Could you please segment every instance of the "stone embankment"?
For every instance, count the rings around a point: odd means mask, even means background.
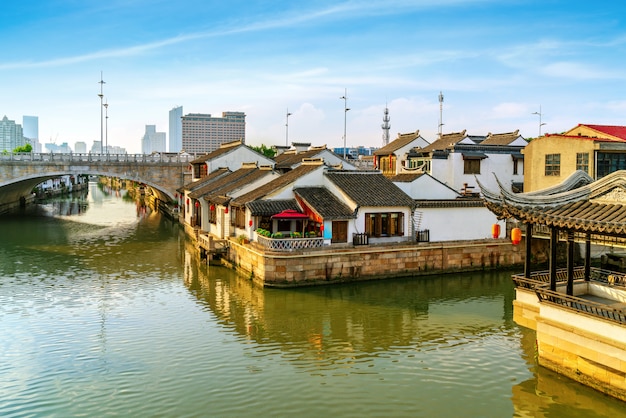
[[[260,284],[267,287],[290,287],[348,282],[458,272],[499,269],[523,265],[524,245],[513,246],[508,239],[495,239],[464,241],[396,244],[390,245],[350,246],[334,248],[327,247],[303,252],[269,252],[256,243],[241,243],[231,238],[227,254],[224,259],[227,263]]]

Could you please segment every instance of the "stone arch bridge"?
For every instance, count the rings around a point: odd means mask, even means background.
[[[64,154],[42,153],[0,153],[0,213],[7,207],[14,206],[22,200],[31,196],[33,188],[44,181],[66,175],[89,175],[115,177],[144,184],[152,189],[153,193],[158,199],[167,202],[175,199],[176,189],[192,179],[189,163],[195,156],[184,154],[165,153],[159,154]]]

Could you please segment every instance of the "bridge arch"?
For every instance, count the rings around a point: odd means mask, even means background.
[[[57,154],[35,154],[29,153],[18,155],[11,154],[9,159],[4,156],[0,159],[0,209],[3,205],[15,203],[26,197],[30,197],[35,186],[47,180],[67,175],[76,176],[84,175],[113,177],[144,184],[151,189],[156,198],[164,202],[170,202],[174,200],[178,188],[190,181],[191,177],[189,162],[193,157],[189,155],[174,154],[170,155],[159,154],[155,155],[127,155]]]

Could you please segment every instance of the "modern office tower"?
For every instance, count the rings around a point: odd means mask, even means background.
[[[41,145],[39,141],[38,116],[23,116],[23,121],[22,125],[23,129],[23,135],[27,143],[31,144],[34,152],[41,152]]]
[[[142,154],[150,154],[153,152],[166,152],[166,132],[156,132],[156,125],[145,125],[145,133],[142,139]]]
[[[218,149],[222,143],[230,142],[240,140],[245,143],[245,112],[222,112],[222,117],[213,117],[209,114],[188,114],[182,117],[182,148],[188,153],[207,153]]]
[[[183,149],[182,144],[182,128],[183,106],[177,106],[170,110],[169,115],[169,152],[178,153]]]
[[[9,120],[6,115],[0,121],[0,152],[5,151],[11,152],[17,147],[24,146],[26,142],[23,135],[23,130],[21,124],[16,124],[14,120]]]
[[[81,141],[77,141],[76,143],[75,141],[75,148],[74,146],[75,153],[77,153],[82,154],[87,153],[87,145],[85,142]]]

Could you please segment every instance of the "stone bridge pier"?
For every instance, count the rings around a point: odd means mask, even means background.
[[[108,154],[67,154],[9,153],[0,155],[0,214],[21,201],[31,197],[33,188],[44,181],[66,175],[88,175],[114,177],[133,181],[144,184],[152,189],[154,195],[160,200],[167,202],[175,199],[176,189],[192,180],[189,162],[196,157],[186,154],[124,154],[120,155]]]

